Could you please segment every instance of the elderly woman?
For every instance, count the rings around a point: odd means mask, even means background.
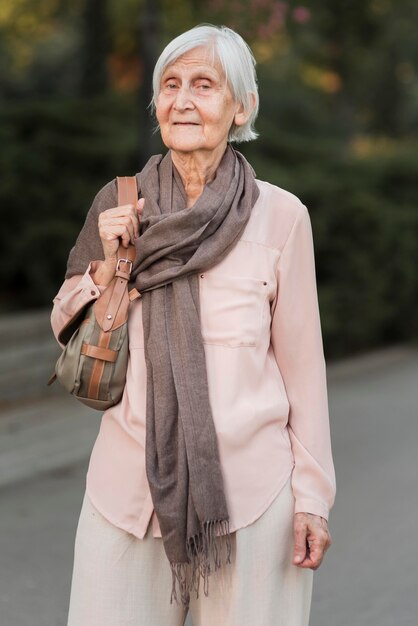
[[[69,260],[65,281],[54,301],[52,323],[56,336],[75,313],[97,297],[114,276],[118,243],[135,244],[134,284],[142,296],[131,303],[129,315],[130,358],[123,399],[103,414],[100,431],[92,451],[76,538],[69,616],[69,626],[171,626],[183,624],[189,610],[195,626],[304,626],[309,620],[313,571],[318,568],[331,541],[326,521],[336,493],[330,441],[325,369],[316,288],[311,226],[307,209],[292,193],[256,179],[250,164],[229,143],[255,139],[254,122],[259,108],[254,59],[244,40],[229,28],[204,25],[180,35],[164,49],[155,67],[153,104],[167,154],[152,157],[138,175],[139,204],[117,207],[116,181],[111,181],[97,194]]]

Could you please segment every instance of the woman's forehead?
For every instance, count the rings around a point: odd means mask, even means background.
[[[217,75],[221,78],[226,78],[221,64],[213,48],[205,46],[199,46],[188,51],[176,59],[166,67],[163,73],[163,77],[166,73],[176,69],[190,71],[190,72],[202,70],[205,70]]]

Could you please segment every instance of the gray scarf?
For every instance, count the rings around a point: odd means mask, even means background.
[[[160,525],[165,550],[171,566],[173,577],[171,600],[177,600],[177,584],[182,602],[187,607],[193,588],[198,596],[201,576],[207,596],[209,575],[230,559],[229,519],[215,430],[209,399],[205,355],[201,332],[198,275],[221,261],[237,243],[247,223],[259,193],[252,168],[241,154],[228,146],[217,170],[215,179],[208,184],[192,208],[186,208],[187,198],[180,177],[172,162],[171,153],[152,157],[139,175],[139,187],[145,203],[140,226],[140,236],[135,242],[137,254],[132,276],[142,299],[145,357],[147,369],[146,436],[146,471],[155,511]],[[103,258],[97,227],[98,213],[117,204],[97,208],[89,217],[70,255],[66,278],[85,270],[91,259]]]

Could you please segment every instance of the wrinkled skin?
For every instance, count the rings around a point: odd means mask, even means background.
[[[326,550],[331,546],[332,540],[328,528],[327,520],[320,516],[307,513],[296,513],[294,517],[293,529],[294,533],[294,544],[293,563],[299,567],[315,570],[319,567],[324,557]]]

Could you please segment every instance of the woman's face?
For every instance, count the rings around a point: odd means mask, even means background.
[[[244,124],[247,118],[244,114],[241,105],[234,101],[221,67],[218,61],[212,62],[210,51],[204,47],[198,47],[186,53],[175,61],[172,65],[168,66],[162,76],[160,90],[156,104],[156,114],[160,127],[163,142],[168,148],[180,153],[190,153],[196,151],[212,151],[226,147],[229,130],[233,122],[239,125]]]

